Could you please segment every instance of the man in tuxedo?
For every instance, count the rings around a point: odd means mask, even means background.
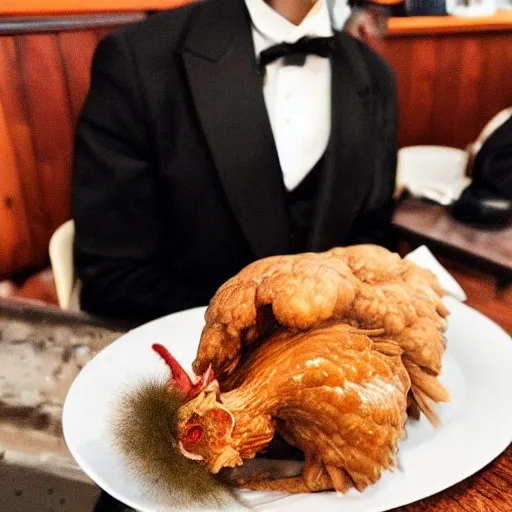
[[[149,17],[145,22],[112,33],[100,43],[94,58],[91,86],[77,130],[73,186],[73,215],[76,227],[75,264],[82,283],[81,308],[100,315],[141,322],[181,309],[206,304],[220,284],[256,258],[285,253],[325,250],[338,245],[387,242],[395,177],[396,151],[395,82],[390,68],[359,39],[333,31],[326,0],[208,0]],[[124,510],[124,506],[103,493],[96,511]]]
[[[326,0],[207,0],[148,17],[144,22],[116,31],[100,42],[94,58],[91,86],[77,130],[73,186],[73,216],[76,224],[75,263],[82,284],[81,307],[95,314],[141,323],[171,312],[208,303],[218,286],[254,259],[276,254],[325,250],[335,246],[362,243],[387,244],[395,176],[396,156],[395,81],[389,66],[359,39],[332,30]]]

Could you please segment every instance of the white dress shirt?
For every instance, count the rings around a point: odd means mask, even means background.
[[[329,59],[308,54],[304,66],[283,65],[283,58],[278,59],[266,67],[266,76],[263,92],[286,188],[292,191],[316,164],[325,151],[329,140],[331,125],[331,67]],[[326,0],[318,0],[300,24],[296,26],[276,12],[263,0],[245,0],[253,24],[252,35],[257,59],[261,51],[281,42],[294,43],[303,36],[324,37],[331,36],[333,32]]]

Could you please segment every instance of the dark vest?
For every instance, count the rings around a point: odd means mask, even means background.
[[[287,193],[287,202],[289,215],[290,235],[290,245],[292,253],[297,253],[310,251],[310,241],[312,225],[316,206],[316,199],[320,181],[324,172],[325,164],[325,152],[324,154],[296,188]]]

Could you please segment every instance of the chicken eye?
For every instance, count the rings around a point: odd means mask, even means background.
[[[188,431],[186,435],[187,440],[190,442],[197,442],[201,437],[203,433],[202,427],[198,426],[192,426]]]

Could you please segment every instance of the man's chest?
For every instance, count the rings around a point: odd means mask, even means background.
[[[331,129],[331,65],[329,59],[309,55],[303,66],[287,65],[279,61],[267,67],[263,88],[265,102],[283,174],[284,183],[288,189],[294,189],[324,153],[329,140]]]

